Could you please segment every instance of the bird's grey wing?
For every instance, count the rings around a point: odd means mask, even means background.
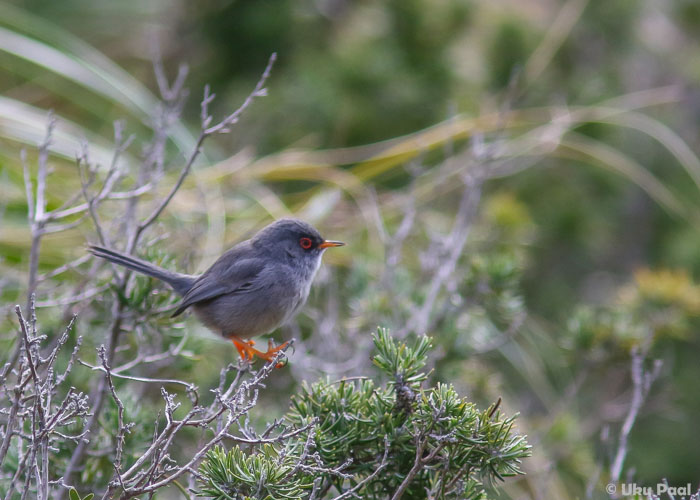
[[[229,265],[221,265],[218,261],[208,271],[201,275],[189,290],[184,294],[182,302],[172,316],[177,316],[190,306],[196,303],[212,299],[225,294],[245,293],[257,287],[257,279],[264,268],[262,259],[253,258],[236,261]]]

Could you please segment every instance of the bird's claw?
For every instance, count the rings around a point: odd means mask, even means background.
[[[255,343],[252,339],[247,341],[233,337],[232,340],[237,349],[242,360],[248,360],[252,362],[256,356],[265,361],[270,362],[274,360],[278,352],[289,346],[289,341],[283,343],[276,347],[271,339],[268,342],[268,350],[263,352],[254,348]],[[275,366],[276,368],[280,368],[286,365],[286,361],[284,362],[278,362]]]

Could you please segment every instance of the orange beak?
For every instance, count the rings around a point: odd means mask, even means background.
[[[321,249],[323,249],[331,247],[335,247],[344,246],[345,244],[344,242],[336,241],[326,240],[318,246]]]

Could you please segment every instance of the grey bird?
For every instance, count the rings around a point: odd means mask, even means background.
[[[210,329],[232,340],[242,358],[251,360],[256,356],[269,362],[288,342],[275,347],[270,339],[267,353],[254,348],[254,341],[245,339],[270,332],[291,319],[306,302],[313,279],[320,266],[322,255],[327,248],[341,246],[344,242],[325,240],[312,225],[297,219],[280,219],[265,227],[251,238],[236,245],[221,256],[212,266],[199,276],[177,273],[164,269],[146,261],[100,246],[89,246],[89,251],[96,256],[165,282],[183,297],[173,317],[191,307],[198,318]]]

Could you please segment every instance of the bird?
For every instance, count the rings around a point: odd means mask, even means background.
[[[191,275],[170,271],[138,258],[102,246],[90,245],[87,250],[95,256],[162,281],[169,285],[182,299],[172,316],[178,316],[190,307],[205,326],[233,342],[242,360],[253,361],[256,356],[266,361],[273,360],[278,352],[290,343],[285,342],[275,347],[271,338],[266,352],[255,349],[252,337],[269,333],[293,318],[306,302],[314,278],[320,266],[323,253],[329,248],[343,246],[344,242],[324,239],[313,226],[299,219],[284,218],[267,225],[251,238],[237,244],[223,254],[202,275]]]

